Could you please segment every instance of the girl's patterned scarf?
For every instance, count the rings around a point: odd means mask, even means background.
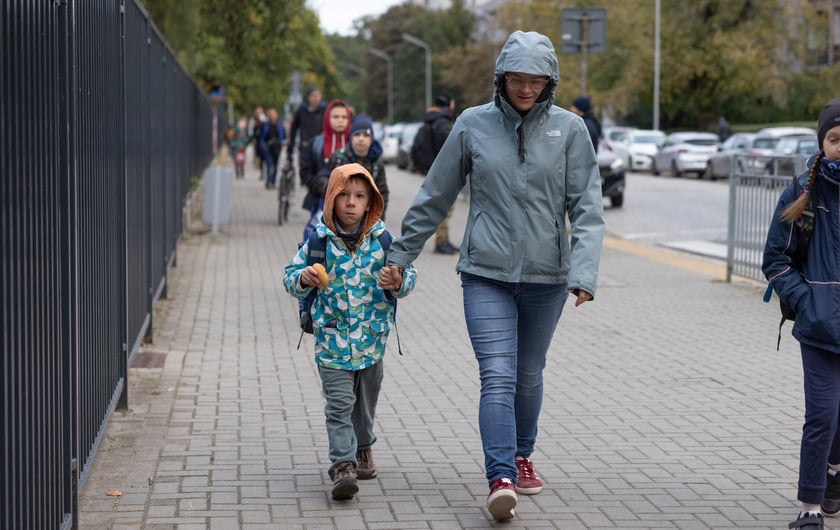
[[[820,173],[828,179],[836,183],[840,182],[840,161],[836,161],[823,157],[820,161]]]

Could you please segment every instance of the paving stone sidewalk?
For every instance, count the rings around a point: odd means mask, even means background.
[[[129,411],[114,413],[80,496],[81,528],[146,529],[335,529],[614,528],[785,528],[796,512],[795,494],[802,413],[801,369],[797,348],[786,327],[780,352],[775,352],[778,306],[761,302],[761,286],[732,283],[636,253],[605,246],[597,301],[579,308],[568,304],[550,351],[545,376],[545,397],[534,461],[547,486],[539,496],[521,496],[514,522],[494,524],[485,509],[487,491],[477,422],[478,376],[465,328],[455,257],[432,254],[432,242],[418,260],[418,289],[400,303],[398,326],[404,356],[398,355],[392,334],[377,419],[379,442],[374,446],[379,478],[362,482],[356,500],[333,502],[329,493],[327,446],[319,381],[312,357],[312,337],[306,335],[298,352],[297,304],[281,287],[282,268],[295,250],[306,218],[297,194],[288,225],[276,225],[276,193],[265,190],[252,172],[233,184],[232,219],[219,236],[194,235],[179,243],[177,265],[170,273],[167,298],[156,306],[154,343],[145,345],[137,358],[162,360],[160,367],[132,367],[129,377]],[[388,167],[392,195],[387,222],[394,233],[422,178]],[[461,201],[452,220],[455,243],[460,242],[467,206]],[[106,496],[108,490],[122,490],[121,497]]]

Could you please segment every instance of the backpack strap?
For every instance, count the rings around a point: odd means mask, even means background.
[[[306,265],[310,266],[316,263],[326,264],[326,238],[321,238],[314,229],[310,234],[305,244],[307,245],[307,254]],[[302,304],[304,304],[311,309],[312,306],[318,293],[318,289],[312,288],[305,298]],[[297,349],[299,349],[305,332],[301,330]]]
[[[326,238],[319,237],[318,233],[316,231],[312,231],[309,235],[307,242],[308,249],[307,256],[307,267],[317,263],[325,264],[326,260]]]

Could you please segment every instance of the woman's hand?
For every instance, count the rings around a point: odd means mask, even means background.
[[[377,279],[377,282],[382,289],[397,291],[401,286],[402,281],[403,269],[397,266],[385,266],[380,269]]]
[[[582,289],[569,289],[569,293],[573,295],[577,296],[575,303],[575,307],[577,307],[588,301],[592,301],[593,297],[594,296]]]

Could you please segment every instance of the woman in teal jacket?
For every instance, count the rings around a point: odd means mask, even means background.
[[[596,158],[585,123],[577,115],[553,105],[559,70],[553,44],[542,34],[518,31],[511,34],[496,61],[494,102],[465,110],[455,124],[404,219],[401,237],[395,240],[386,263],[399,269],[408,267],[420,253],[426,240],[433,234],[469,178],[470,210],[456,270],[461,274],[465,315],[470,338],[479,366],[481,385],[479,421],[489,486],[488,509],[496,520],[513,518],[517,493],[537,494],[543,486],[529,458],[534,450],[543,392],[543,373],[548,348],[569,292],[576,296],[576,307],[595,297],[604,226],[602,199]],[[571,238],[566,229],[567,215],[571,225]]]

